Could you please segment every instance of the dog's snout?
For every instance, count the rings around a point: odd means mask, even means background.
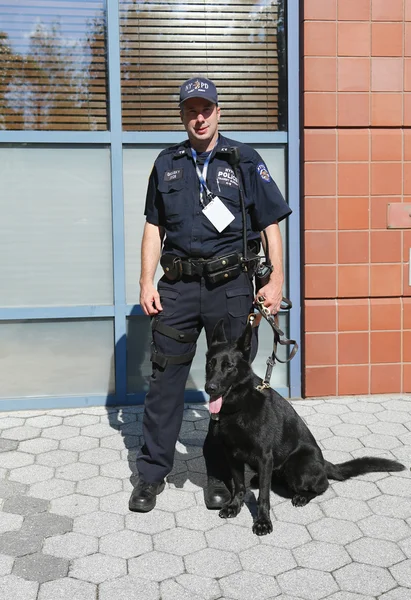
[[[206,385],[206,389],[207,393],[211,394],[212,393],[217,391],[217,387],[214,383],[210,383]]]

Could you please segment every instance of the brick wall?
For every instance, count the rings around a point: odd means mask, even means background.
[[[409,252],[411,245],[411,229],[387,229],[387,205],[391,203],[411,203],[411,55],[411,0],[304,0],[302,4],[304,39],[304,96],[304,244],[305,396],[402,392],[411,392],[411,288],[408,284]]]

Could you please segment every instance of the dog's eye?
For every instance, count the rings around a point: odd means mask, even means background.
[[[223,365],[224,370],[228,372],[230,372],[234,370],[235,366],[234,364],[227,362]]]

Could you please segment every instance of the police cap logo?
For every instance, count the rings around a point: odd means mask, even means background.
[[[257,167],[257,171],[262,179],[267,182],[271,182],[271,178],[268,170],[264,163],[260,163]]]

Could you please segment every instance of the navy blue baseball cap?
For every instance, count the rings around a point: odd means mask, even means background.
[[[188,99],[192,97],[203,98],[217,105],[218,103],[218,97],[216,87],[212,81],[203,77],[194,77],[183,83],[180,89],[180,106]]]

